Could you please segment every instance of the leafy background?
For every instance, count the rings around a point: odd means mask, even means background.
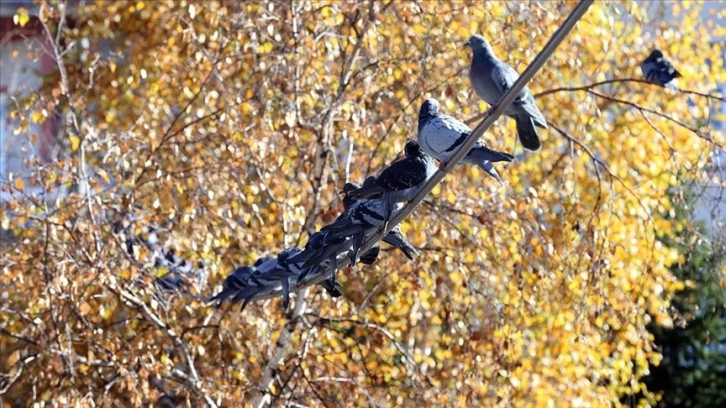
[[[638,393],[641,404],[654,404],[658,397],[641,380],[661,359],[647,325],[671,325],[678,314],[670,302],[675,293],[695,284],[670,272],[669,266],[683,261],[686,250],[657,239],[677,236],[692,226],[673,215],[684,182],[709,177],[705,165],[712,149],[725,141],[712,127],[714,98],[630,80],[585,86],[614,78],[641,78],[639,64],[655,46],[663,50],[683,75],[680,88],[706,93],[725,80],[721,44],[708,42],[713,30],[695,25],[702,3],[674,7],[677,19],[650,21],[639,2],[596,3],[529,86],[552,126],[543,135],[543,149],[500,170],[510,185],[500,188],[476,168],[458,167],[403,225],[406,235],[424,254],[412,263],[387,251],[374,266],[342,271],[345,297],[333,300],[317,287],[306,294],[307,308],[298,321],[288,322],[278,300],[255,303],[243,313],[218,312],[203,301],[233,268],[305,241],[305,234],[332,220],[343,206],[337,193],[346,180],[360,181],[397,157],[407,138],[416,137],[417,108],[425,97],[438,97],[444,112],[469,121],[489,108],[476,97],[466,77],[470,56],[463,44],[473,32],[489,37],[497,54],[521,72],[563,21],[574,2],[316,2],[98,2],[67,10],[65,3],[42,3],[41,18],[53,40],[36,51],[58,53],[60,69],[11,113],[19,123],[18,132],[55,114],[64,122],[55,161],[27,163],[32,172],[3,186],[13,197],[2,209],[2,225],[12,236],[1,249],[3,301],[0,307],[3,399],[13,406],[51,400],[61,405],[100,403],[120,406],[160,403],[241,405],[260,395],[259,382],[283,325],[297,324],[269,392],[280,404],[378,406],[421,404],[547,406],[551,405],[610,406]],[[145,225],[160,225],[164,239],[188,259],[204,262],[210,274],[207,290],[160,301],[153,296],[152,278],[164,273],[145,264],[146,253],[131,258],[111,229],[117,214],[134,211],[139,234]],[[501,119],[484,137],[497,150],[517,151],[513,120]],[[724,288],[724,269],[713,271]]]

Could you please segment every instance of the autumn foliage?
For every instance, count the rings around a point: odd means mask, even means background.
[[[40,91],[24,98],[12,113],[20,133],[56,114],[64,122],[54,161],[28,161],[29,174],[2,187],[13,196],[1,209],[3,231],[0,320],[0,396],[11,406],[53,401],[61,405],[134,406],[173,401],[189,405],[241,406],[260,395],[259,380],[286,319],[278,299],[253,303],[240,315],[235,308],[218,310],[205,302],[233,268],[306,241],[306,234],[333,220],[343,207],[338,192],[346,180],[361,181],[397,157],[407,139],[416,137],[417,109],[425,97],[439,98],[443,112],[465,120],[480,118],[488,106],[475,95],[466,75],[471,53],[463,44],[473,32],[487,36],[498,55],[522,72],[573,7],[573,2],[326,2],[293,0],[263,3],[207,1],[91,2],[80,7],[54,2],[42,4],[40,17],[53,40],[37,53],[57,52],[59,69]],[[683,256],[655,237],[675,233],[688,226],[669,215],[681,183],[707,177],[704,167],[711,150],[725,141],[712,127],[715,83],[725,81],[720,45],[710,43],[708,26],[693,26],[701,5],[674,8],[675,18],[650,20],[639,2],[597,2],[529,85],[551,126],[543,133],[543,149],[498,170],[509,186],[501,187],[475,167],[457,167],[403,225],[403,231],[423,254],[412,263],[393,251],[384,251],[375,265],[340,271],[345,296],[333,300],[317,286],[306,293],[307,308],[294,327],[294,334],[269,391],[281,406],[293,402],[309,406],[420,406],[425,403],[452,406],[612,406],[623,396],[643,391],[645,405],[658,398],[642,388],[641,379],[660,359],[646,325],[671,323],[670,297],[689,283],[675,279],[668,267]],[[113,231],[114,220],[131,212],[139,234],[147,224],[161,227],[163,240],[193,262],[202,261],[210,274],[207,289],[160,297],[152,280],[166,271],[151,267],[143,250],[130,257]],[[658,46],[680,70],[679,91],[643,83],[638,64]],[[513,120],[502,119],[484,136],[490,147],[519,154]]]

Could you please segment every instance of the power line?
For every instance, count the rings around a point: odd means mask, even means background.
[[[548,59],[571,31],[579,20],[586,12],[595,0],[581,0],[575,7],[567,18],[513,85],[503,96],[497,105],[495,110],[485,117],[461,145],[443,170],[438,170],[425,184],[416,196],[391,218],[387,229],[371,236],[363,244],[360,253],[364,253],[378,242],[393,228],[414,211],[414,210],[444,177],[452,169],[457,165],[484,133],[506,110],[517,97],[521,91]],[[293,286],[291,290],[299,290],[321,282],[329,277],[332,271],[327,270]],[[281,295],[281,289],[271,292],[261,294],[252,298],[253,301],[277,297]]]

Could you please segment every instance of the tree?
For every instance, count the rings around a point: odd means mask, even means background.
[[[648,322],[669,323],[669,299],[684,286],[668,269],[683,255],[657,240],[657,232],[682,229],[683,221],[660,216],[674,208],[666,192],[678,184],[677,176],[684,167],[697,177],[708,157],[703,152],[723,144],[723,135],[696,121],[710,115],[712,81],[724,80],[719,46],[709,46],[707,28],[686,29],[648,21],[639,3],[595,4],[530,86],[550,123],[541,151],[501,170],[509,188],[498,188],[475,168],[458,167],[404,224],[404,232],[425,254],[413,263],[386,253],[375,266],[339,273],[346,296],[335,301],[316,288],[307,293],[308,306],[297,320],[287,321],[278,300],[255,303],[243,313],[217,311],[196,297],[210,294],[232,268],[304,241],[307,233],[335,218],[341,206],[337,192],[346,180],[360,181],[389,163],[416,132],[416,109],[425,96],[438,97],[445,112],[464,119],[478,118],[488,107],[475,96],[465,75],[470,56],[462,44],[475,31],[491,37],[495,51],[521,72],[563,20],[571,3],[391,2],[136,2],[93,2],[66,14],[65,3],[43,3],[41,18],[52,40],[50,52],[58,57],[59,75],[48,80],[46,88],[19,104],[14,114],[26,124],[56,112],[65,120],[62,155],[55,162],[33,165],[31,175],[4,186],[16,196],[2,211],[2,225],[17,238],[2,248],[4,302],[0,310],[3,398],[13,404],[53,400],[60,404],[93,402],[139,405],[157,401],[235,406],[261,395],[258,386],[282,327],[292,327],[284,364],[272,373],[271,393],[279,402],[312,405],[401,405],[438,401],[443,405],[547,405],[566,400],[581,405],[610,406],[637,389],[650,364],[661,361],[647,328]],[[171,297],[166,305],[153,297],[151,279],[162,272],[144,263],[147,253],[130,256],[112,231],[116,214],[134,212],[139,219],[134,228],[155,224],[166,232],[161,236],[187,258],[205,261],[211,276],[208,292]],[[657,44],[684,73],[680,92],[640,82],[638,64]],[[502,119],[484,138],[499,151],[515,149],[514,124]],[[683,27],[691,27],[701,5],[681,9]],[[42,192],[70,190],[52,201]],[[652,43],[642,41],[644,29],[653,29]]]
[[[677,248],[686,258],[672,267],[673,274],[689,285],[674,297],[672,303],[677,312],[678,322],[672,328],[653,325],[649,328],[655,337],[655,342],[664,356],[659,366],[651,368],[651,374],[643,379],[651,391],[662,393],[659,406],[711,407],[724,405],[726,401],[723,391],[726,387],[726,349],[726,292],[723,287],[724,281],[723,270],[725,263],[724,247],[722,242],[706,240],[702,228],[692,228],[664,241],[666,245]],[[675,217],[682,219],[689,217],[695,200],[692,194],[687,194],[683,203],[676,206]]]

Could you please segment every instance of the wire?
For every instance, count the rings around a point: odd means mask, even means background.
[[[457,165],[484,133],[506,110],[519,95],[521,91],[554,52],[571,31],[579,20],[587,11],[595,0],[581,0],[539,53],[513,85],[503,96],[492,112],[482,120],[479,124],[461,145],[443,170],[438,170],[424,185],[415,197],[393,216],[389,222],[386,230],[377,233],[367,239],[361,248],[360,253],[364,253],[378,242],[393,228],[414,211],[423,200],[444,177],[452,169]],[[331,270],[326,270],[321,273],[311,277],[293,286],[291,290],[298,290],[319,283],[331,276]],[[262,293],[252,298],[252,300],[259,300],[273,298],[281,295],[281,289],[272,292]]]

